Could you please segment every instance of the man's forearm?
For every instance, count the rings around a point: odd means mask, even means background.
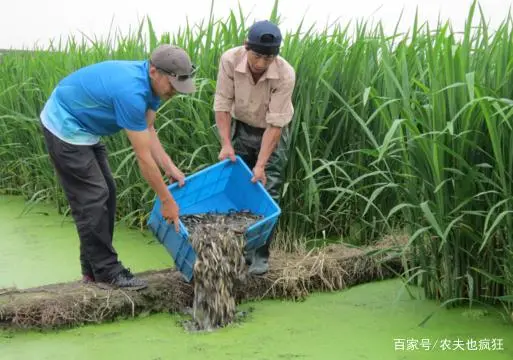
[[[227,145],[231,145],[231,114],[228,112],[223,112],[219,111],[215,113],[216,124],[221,138],[221,145],[223,146]]]
[[[154,128],[150,132],[151,143],[150,148],[151,146],[151,152],[152,156],[156,162],[162,170],[166,171],[173,165],[173,161],[171,159],[165,151]]]
[[[161,202],[169,201],[170,200],[174,201],[174,200],[161,176],[161,174],[157,165],[152,157],[149,153],[145,156],[137,156],[142,175],[147,181],[160,198]]]
[[[268,161],[270,156],[275,149],[280,139],[282,129],[277,127],[269,126],[264,132],[258,157],[256,164],[256,167],[265,167]]]

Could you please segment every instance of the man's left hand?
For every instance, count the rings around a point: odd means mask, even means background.
[[[172,184],[174,181],[178,181],[179,185],[181,188],[184,184],[185,178],[184,174],[174,165],[171,165],[165,174],[169,179]]]
[[[261,181],[264,186],[266,185],[266,179],[265,168],[262,166],[255,166],[253,169],[253,178],[250,180],[254,183],[258,182],[256,181]]]

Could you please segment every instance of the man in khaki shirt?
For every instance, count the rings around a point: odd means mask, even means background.
[[[281,32],[276,25],[268,21],[261,21],[255,23],[250,29],[244,46],[235,47],[225,52],[220,59],[214,105],[216,120],[222,146],[219,156],[220,161],[229,158],[235,162],[235,155],[239,155],[253,172],[252,182],[261,181],[275,201],[278,202],[283,180],[283,173],[288,160],[287,151],[289,128],[294,112],[292,98],[295,82],[295,71],[287,61],[278,55],[282,39]],[[265,246],[251,254],[247,254],[247,260],[250,265],[249,273],[262,274],[268,271],[269,246],[274,235],[274,229]]]

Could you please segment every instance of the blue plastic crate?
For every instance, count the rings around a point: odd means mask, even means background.
[[[251,183],[252,172],[240,157],[236,156],[235,164],[228,159],[208,167],[186,178],[185,184],[181,189],[176,182],[168,187],[180,208],[180,216],[203,213],[227,213],[231,211],[237,211],[248,210],[253,213],[264,217],[249,227],[245,233],[246,245],[246,250],[258,248],[266,243],[281,213],[281,209],[260,182]],[[193,269],[196,255],[188,239],[189,234],[184,224],[180,221],[180,232],[176,233],[173,223],[167,224],[160,213],[160,201],[157,197],[148,221],[148,226],[151,231],[173,257],[176,267],[183,274],[185,281],[190,282],[193,276]]]

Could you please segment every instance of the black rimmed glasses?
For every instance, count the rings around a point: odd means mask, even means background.
[[[157,67],[158,70],[170,76],[176,77],[175,78],[179,81],[185,81],[189,79],[189,78],[193,78],[196,74],[197,70],[197,68],[193,63],[192,65],[192,71],[188,74],[176,74],[176,73],[172,71],[168,71],[161,68]]]

